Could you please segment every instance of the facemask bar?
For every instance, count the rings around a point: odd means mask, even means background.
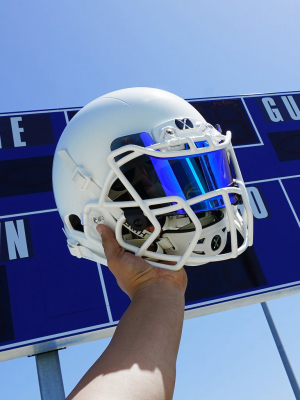
[[[122,226],[126,219],[124,214],[118,219],[116,229],[116,239],[122,247],[138,256],[148,257],[163,261],[174,261],[177,265],[168,265],[151,261],[147,261],[152,265],[172,270],[179,270],[185,263],[190,262],[197,264],[234,258],[243,252],[253,241],[253,217],[247,194],[239,167],[231,143],[231,132],[227,131],[226,136],[222,135],[222,143],[218,143],[206,134],[193,137],[177,138],[165,143],[159,143],[146,148],[134,145],[127,145],[111,152],[108,156],[108,162],[112,169],[108,175],[102,190],[98,205],[100,207],[122,209],[128,207],[140,207],[155,229],[140,248],[138,248],[125,242],[122,237]],[[238,188],[234,187],[220,189],[186,200],[178,196],[172,196],[161,198],[142,200],[120,169],[121,166],[137,157],[144,154],[159,158],[186,157],[219,150],[227,147],[236,175]],[[191,207],[192,205],[212,198],[217,195],[222,195],[226,209],[230,228],[232,249],[231,253],[213,256],[196,256],[191,254],[201,234],[201,224]],[[161,227],[155,215],[169,213],[183,208],[195,226],[195,234],[192,241],[182,256],[155,253],[147,250],[159,235],[161,231]],[[107,195],[112,182],[116,176],[121,181],[134,200],[125,202],[107,201]],[[235,216],[229,197],[230,192],[241,195],[244,203],[244,210],[243,217]],[[237,248],[237,235],[236,230],[240,231],[244,237],[244,244]],[[184,144],[189,146],[188,150],[172,151],[172,147]],[[176,204],[151,210],[150,205],[166,204],[171,202]],[[195,142],[204,141],[208,142],[208,147],[197,148]],[[129,152],[130,153],[115,162],[116,157]],[[240,217],[240,224],[236,219]]]

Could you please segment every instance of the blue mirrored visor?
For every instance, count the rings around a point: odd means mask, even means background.
[[[144,155],[138,157],[123,165],[121,170],[134,188],[138,192],[142,199],[148,199],[169,196],[178,196],[185,200],[222,188],[233,186],[233,180],[225,149],[221,149],[213,152],[204,153],[200,155],[188,157],[168,158],[165,152],[166,158],[161,158]],[[145,147],[151,146],[154,142],[149,133],[141,133],[117,139],[112,144],[111,148],[113,150],[122,146],[115,147],[122,141],[127,144],[136,144]],[[198,203],[192,206],[193,212],[200,212],[218,209],[224,207],[223,196],[216,196],[211,199]],[[112,186],[109,196],[112,200],[129,200],[131,197],[121,182],[117,179]],[[231,204],[236,203],[238,199],[236,195],[230,194]],[[205,142],[198,142],[196,147],[205,147],[209,145]],[[185,214],[185,210],[178,210],[175,214]]]

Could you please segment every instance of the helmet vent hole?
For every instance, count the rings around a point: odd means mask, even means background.
[[[224,233],[226,231],[226,227],[225,226],[222,230]]]
[[[77,215],[73,214],[70,214],[69,217],[69,221],[73,229],[82,232],[84,232],[83,227],[81,224],[81,220],[80,219]]]

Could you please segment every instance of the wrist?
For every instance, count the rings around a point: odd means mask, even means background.
[[[157,300],[166,302],[167,299],[172,299],[173,302],[176,298],[176,301],[184,302],[185,286],[183,286],[166,278],[161,278],[157,280],[148,281],[136,288],[131,298],[133,301],[137,299],[147,299],[147,301],[153,301]]]

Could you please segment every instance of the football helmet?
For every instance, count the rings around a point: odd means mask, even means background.
[[[179,97],[163,90],[148,88],[131,88],[113,92],[100,97],[81,109],[68,124],[61,136],[55,152],[53,168],[53,185],[55,198],[59,213],[62,219],[69,249],[72,255],[107,264],[101,240],[95,228],[100,222],[112,228],[121,247],[145,259],[154,266],[178,271],[185,265],[197,265],[236,257],[253,244],[253,217],[246,189],[231,142],[231,131],[223,135],[219,126],[215,128],[207,122],[193,106]],[[173,265],[165,264],[166,260]]]

